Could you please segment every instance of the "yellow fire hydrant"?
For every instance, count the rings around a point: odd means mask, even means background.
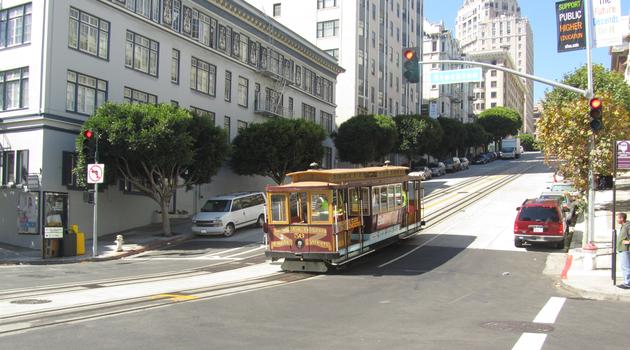
[[[115,243],[117,244],[116,249],[117,252],[122,252],[123,250],[123,244],[124,242],[123,235],[118,234],[116,237]]]

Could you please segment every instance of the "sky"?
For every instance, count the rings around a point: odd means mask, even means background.
[[[586,63],[586,50],[557,53],[557,32],[555,12],[555,6],[556,0],[518,0],[521,7],[521,15],[528,18],[533,31],[534,39],[534,75],[551,80],[561,80],[563,76]],[[458,10],[465,0],[424,0],[424,15],[426,20],[433,23],[443,21],[446,27],[455,35],[455,29],[454,24]],[[611,61],[607,48],[597,48],[592,50],[593,63],[600,63],[609,69]],[[534,82],[534,101],[536,102],[543,98],[545,90],[552,88],[550,86]],[[630,0],[621,0],[621,16],[627,15],[630,11]]]

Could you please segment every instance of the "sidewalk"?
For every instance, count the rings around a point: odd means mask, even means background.
[[[621,301],[630,302],[630,290],[624,290],[614,286],[623,282],[623,280],[618,261],[617,263],[616,280],[614,284],[611,278],[612,254],[614,247],[612,243],[612,189],[603,191],[596,191],[594,221],[595,226],[594,243],[597,248],[594,269],[589,269],[589,262],[584,259],[592,259],[590,254],[582,249],[583,236],[586,228],[586,213],[580,217],[576,225],[572,241],[567,255],[562,274],[561,283],[563,287],[583,297],[591,299]],[[630,174],[626,173],[623,177],[618,177],[617,181],[616,202],[616,211],[630,214]]]
[[[114,234],[98,236],[97,257],[92,257],[92,237],[86,234],[85,245],[85,254],[80,256],[47,258],[43,260],[41,251],[27,248],[13,246],[0,243],[0,265],[31,264],[35,265],[75,263],[114,260],[167,246],[191,239],[193,236],[190,230],[190,219],[176,219],[171,221],[173,236],[169,237],[163,236],[161,224],[152,224]],[[115,239],[117,234],[122,234],[124,239],[123,251],[117,253]]]

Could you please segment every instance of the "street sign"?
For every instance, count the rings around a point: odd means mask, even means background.
[[[27,189],[30,191],[39,191],[40,187],[39,175],[35,174],[29,174],[27,177]]]
[[[104,170],[105,168],[104,164],[88,164],[87,171],[87,177],[88,183],[92,184],[99,183],[103,183],[104,174]]]
[[[603,1],[593,1],[592,5],[593,11],[593,43],[595,48],[607,47],[612,46],[622,45],[622,32],[621,11],[620,0],[607,0]]]
[[[476,68],[471,68],[454,70],[436,71],[431,71],[430,78],[431,84],[452,84],[468,82],[479,82],[483,80],[482,68],[478,67]]]
[[[558,40],[557,51],[560,52],[579,50],[586,48],[586,33],[585,35],[586,25],[584,7],[584,0],[568,0],[564,1],[556,2],[557,27],[558,35]]]
[[[616,165],[617,163],[617,169],[630,169],[630,140],[625,140],[621,141],[617,141],[617,155],[616,153],[617,160]]]
[[[63,238],[63,227],[45,227],[44,230],[44,238],[49,239]]]

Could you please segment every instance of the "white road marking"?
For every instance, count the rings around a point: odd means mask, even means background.
[[[544,344],[545,340],[546,340],[547,334],[537,333],[523,333],[522,335],[512,349],[513,350],[526,350],[541,349]]]
[[[399,260],[411,254],[421,248],[425,246],[432,241],[441,236],[437,235],[432,238],[408,252],[394,259],[382,264],[377,267],[381,268]]]
[[[262,249],[263,248],[265,247],[258,247],[242,252],[230,255],[229,255],[223,258],[233,258],[233,257],[245,254]]]
[[[552,297],[548,301],[535,318],[533,322],[538,323],[544,323],[551,324],[555,323],[555,321],[558,315],[566,300],[566,298]]]

